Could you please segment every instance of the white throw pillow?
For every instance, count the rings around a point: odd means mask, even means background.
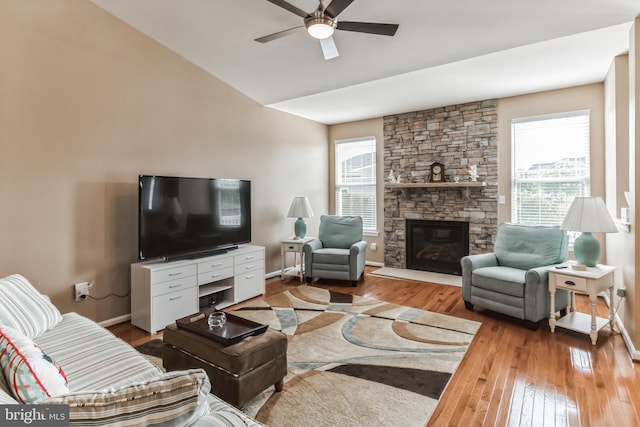
[[[19,331],[30,339],[35,338],[61,321],[62,317],[58,309],[25,278],[21,275],[16,274],[0,279],[0,323]]]
[[[0,365],[9,388],[16,399],[22,403],[34,403],[35,401],[68,393],[69,391],[66,377],[61,367],[42,351],[35,343],[18,331],[6,326],[0,326]]]

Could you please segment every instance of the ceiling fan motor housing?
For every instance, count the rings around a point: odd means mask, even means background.
[[[322,11],[318,10],[304,20],[308,33],[313,37],[317,39],[324,39],[332,36],[334,31],[337,26],[337,19],[333,18],[333,19],[326,15]]]

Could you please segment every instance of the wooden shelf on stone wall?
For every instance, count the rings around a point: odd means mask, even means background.
[[[461,181],[459,182],[441,182],[419,183],[388,183],[384,186],[389,189],[400,190],[422,188],[460,188],[463,196],[465,200],[469,200],[470,196],[470,189],[473,187],[486,187],[486,182]]]

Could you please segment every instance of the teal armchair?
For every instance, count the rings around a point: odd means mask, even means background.
[[[361,216],[333,216],[323,215],[320,219],[318,238],[305,244],[303,248],[305,259],[305,273],[306,281],[310,283],[313,279],[320,278],[351,281],[352,286],[356,286],[357,282],[364,272],[367,242],[363,241],[363,224]]]
[[[503,223],[499,224],[493,253],[466,256],[461,259],[462,271],[462,297],[468,310],[472,310],[477,305],[496,312],[534,323],[550,316],[550,297],[548,287],[548,267],[566,261],[568,252],[568,240],[566,232],[556,227],[530,226]],[[565,314],[568,303],[569,293],[558,289],[556,293],[554,310]]]

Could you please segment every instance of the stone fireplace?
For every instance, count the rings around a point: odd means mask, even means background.
[[[468,248],[463,255],[487,252],[493,249],[492,239],[497,229],[498,196],[497,191],[497,100],[487,100],[384,117],[384,177],[390,176],[390,172],[401,177],[401,184],[385,187],[384,200],[384,265],[390,267],[437,271],[443,268],[426,265],[420,260],[409,260],[407,256],[410,245],[415,245],[416,236],[408,237],[408,225],[415,221],[465,222],[467,241],[461,243]],[[434,161],[444,164],[445,185],[415,186],[420,183],[429,183],[430,166]],[[470,165],[476,165],[480,181],[486,185],[480,187],[461,187],[470,181],[468,170]],[[458,259],[449,263],[448,267],[459,264],[459,253],[450,256]],[[451,275],[460,273],[448,271]],[[454,182],[457,176],[460,183]],[[428,257],[437,256],[432,253]],[[440,237],[447,233],[441,232]]]
[[[449,274],[462,275],[460,259],[464,256],[469,254],[469,223],[464,221],[439,221],[417,220],[406,220],[406,263],[408,269],[423,270]]]

